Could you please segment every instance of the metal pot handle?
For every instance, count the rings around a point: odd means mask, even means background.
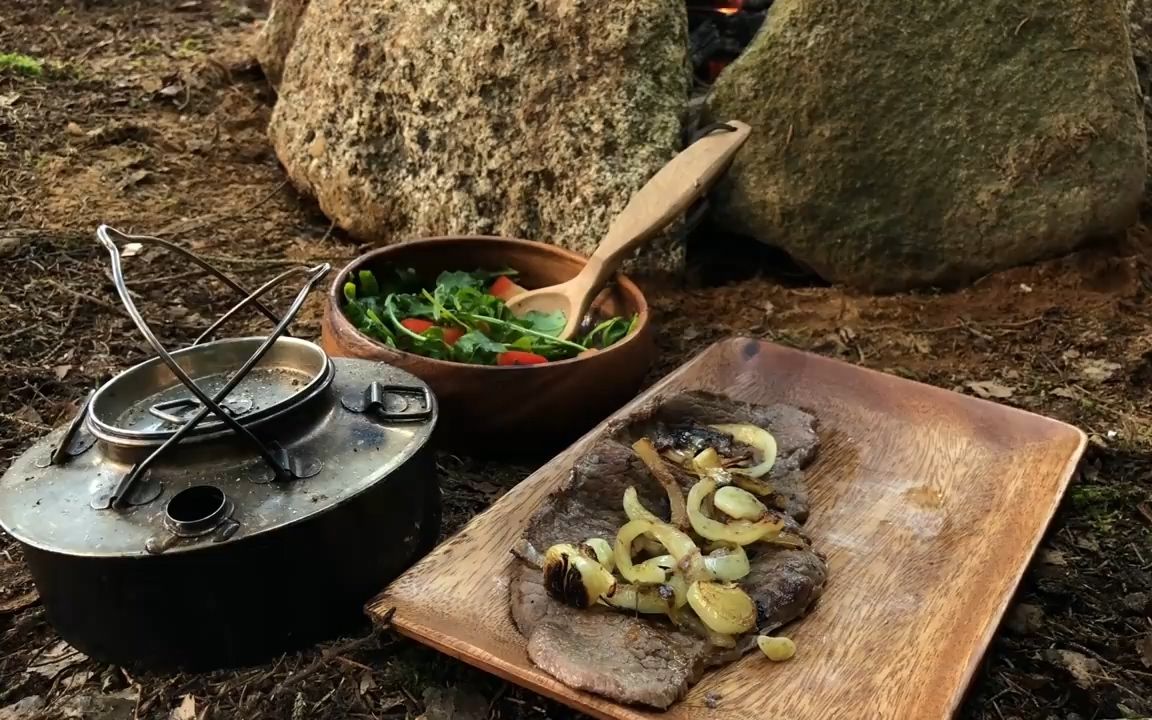
[[[176,251],[217,276],[239,292],[244,293],[243,289],[189,251],[156,238],[126,235],[104,224],[97,229],[97,239],[110,252],[113,282],[124,307],[149,344],[169,369],[201,403],[201,409],[150,455],[133,467],[119,482],[107,502],[107,507],[120,508],[138,480],[143,476],[158,457],[175,445],[211,413],[255,448],[274,473],[277,482],[310,476],[310,464],[290,457],[287,451],[277,443],[265,444],[219,405],[253,368],[286,330],[301,308],[307,296],[330,271],[330,264],[325,263],[309,268],[295,268],[278,276],[246,296],[204,332],[195,342],[200,342],[244,306],[254,304],[276,321],[276,326],[259,347],[212,398],[208,397],[184,371],[164,348],[134,304],[124,279],[120,251],[111,236],[136,241],[152,242]],[[301,272],[306,273],[306,280],[283,317],[277,319],[256,298],[290,277]]]

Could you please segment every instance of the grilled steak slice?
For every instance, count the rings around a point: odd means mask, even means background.
[[[513,617],[519,629],[528,639],[528,655],[533,662],[565,685],[599,694],[623,703],[648,705],[664,709],[679,699],[700,676],[709,662],[710,650],[707,642],[696,636],[679,632],[665,622],[644,619],[606,608],[577,610],[552,600],[545,592],[540,571],[519,565],[513,576],[511,602]]]
[[[622,702],[664,709],[682,697],[708,667],[733,661],[756,644],[748,637],[737,650],[714,648],[703,638],[672,625],[665,617],[637,616],[601,607],[584,610],[571,609],[547,596],[540,571],[517,562],[511,579],[510,600],[513,621],[528,640],[528,655],[533,662],[563,683]],[[683,415],[674,415],[671,408],[680,408],[692,423],[759,422],[777,436],[780,461],[790,462],[792,502],[804,497],[803,512],[808,512],[802,466],[811,460],[817,443],[811,416],[793,408],[748,406],[713,395],[693,393],[673,398],[660,407],[647,408],[611,429],[609,435],[578,461],[566,486],[551,497],[533,519],[523,539],[541,552],[558,542],[577,543],[597,536],[610,542],[627,519],[621,504],[625,488],[633,485],[647,508],[668,518],[666,495],[628,445],[658,422],[671,426],[683,423]],[[739,583],[757,604],[759,630],[766,633],[805,614],[823,591],[826,574],[824,559],[810,547],[796,549],[758,545],[749,549],[751,573]],[[790,519],[788,532],[805,537],[799,524]],[[695,478],[679,474],[678,479],[687,491]]]
[[[656,449],[661,451],[672,448],[689,451],[695,455],[709,447],[714,448],[721,456],[732,457],[750,449],[742,447],[729,436],[701,424],[685,423],[673,425],[657,422],[652,430],[651,439]]]

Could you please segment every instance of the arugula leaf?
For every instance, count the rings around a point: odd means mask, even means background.
[[[445,271],[440,274],[436,281],[436,290],[448,293],[453,293],[463,289],[469,288],[479,290],[483,288],[483,279],[478,277],[473,273],[458,271]]]
[[[468,362],[482,364],[494,364],[498,355],[508,349],[507,345],[494,341],[483,333],[477,330],[472,330],[460,337],[453,348],[456,362]]]
[[[566,324],[566,317],[564,312],[560,311],[555,311],[552,313],[544,313],[537,311],[530,311],[520,318],[524,326],[553,337],[558,336]]]

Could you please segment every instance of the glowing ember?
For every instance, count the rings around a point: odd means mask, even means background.
[[[773,0],[687,0],[691,48],[692,64],[698,81],[706,85],[712,84],[727,65],[733,61],[751,41],[764,21],[769,7],[773,4]]]

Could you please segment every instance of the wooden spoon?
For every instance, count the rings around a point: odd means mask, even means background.
[[[631,251],[655,235],[705,194],[726,169],[750,132],[750,126],[736,121],[723,123],[712,133],[696,141],[667,164],[645,185],[633,195],[624,210],[617,216],[584,268],[576,277],[564,283],[521,293],[508,300],[507,305],[517,317],[533,311],[548,313],[559,311],[565,312],[566,325],[558,337],[567,340],[576,334],[595,297]]]

